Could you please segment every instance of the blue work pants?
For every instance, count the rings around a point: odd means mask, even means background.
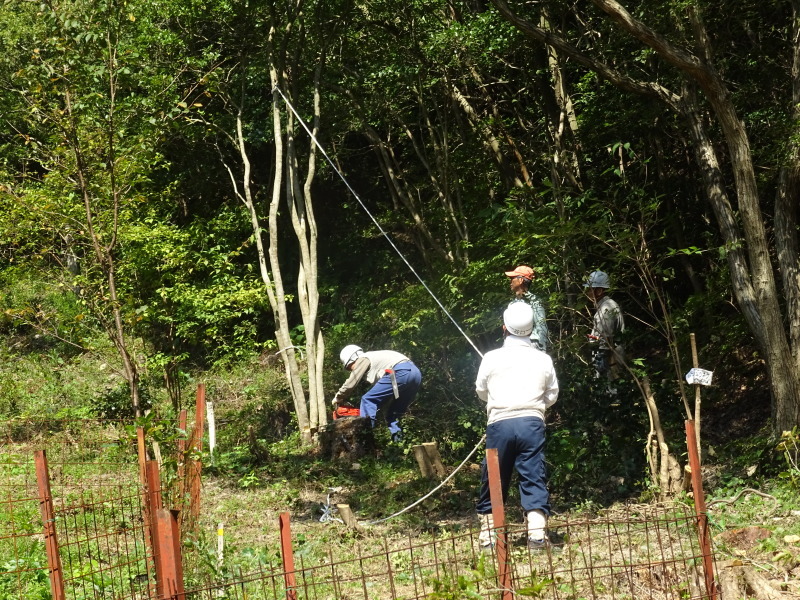
[[[535,510],[542,510],[546,516],[550,514],[549,494],[546,485],[546,475],[544,451],[545,437],[545,425],[541,418],[535,417],[520,417],[498,421],[488,425],[486,433],[486,448],[496,448],[498,452],[503,501],[505,503],[514,469],[518,472],[521,504],[525,513]],[[490,497],[486,459],[482,462],[482,482],[480,496],[476,509],[478,514],[490,514],[492,509]]]
[[[399,395],[395,400],[391,376],[387,373],[377,381],[373,387],[362,397],[360,405],[360,416],[370,418],[373,428],[376,424],[379,411],[386,421],[392,436],[395,441],[400,439],[402,429],[399,425],[398,420],[406,411],[415,398],[421,383],[421,374],[418,368],[409,360],[395,365],[394,369]]]

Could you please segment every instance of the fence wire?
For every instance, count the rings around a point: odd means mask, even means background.
[[[507,528],[508,544],[507,562],[511,575],[511,588],[517,596],[554,599],[620,599],[687,600],[705,598],[702,552],[698,543],[697,520],[691,508],[679,506],[632,507],[626,516],[580,520],[552,520],[550,526],[552,545],[544,550],[528,550],[527,532],[519,527]],[[501,592],[496,554],[478,551],[478,530],[470,530],[424,541],[410,537],[403,540],[383,541],[383,547],[377,552],[354,547],[352,557],[328,555],[316,557],[298,556],[293,586],[281,566],[266,563],[250,573],[228,572],[186,591],[186,599],[275,600],[288,598],[322,600],[457,598],[500,598]]]
[[[153,563],[137,447],[135,423],[131,420],[74,419],[66,420],[17,419],[0,423],[0,600],[23,599],[51,599],[48,559],[41,511],[42,493],[38,485],[34,452],[46,448],[50,495],[66,598],[74,600],[155,598]],[[152,422],[151,427],[164,429],[167,441],[149,447],[151,454],[156,447],[167,464],[164,472],[171,472],[164,495],[182,508],[186,505],[183,483],[177,477],[184,456],[177,451],[183,440],[174,421]]]
[[[46,448],[54,523],[66,599],[75,600],[127,600],[156,598],[155,563],[135,438],[133,423],[101,421],[43,422],[0,422],[0,600],[42,600],[51,599],[47,550],[40,507],[43,498],[33,458],[34,450]],[[478,530],[466,528],[439,535],[380,539],[367,535],[353,536],[353,545],[335,555],[331,544],[309,544],[294,554],[294,570],[286,573],[278,539],[247,569],[222,560],[215,564],[184,555],[191,565],[184,598],[202,600],[326,600],[496,598],[512,593],[502,589],[497,553],[478,550]],[[679,505],[634,505],[601,517],[580,519],[552,518],[549,524],[552,544],[543,550],[528,550],[524,528],[510,526],[505,531],[508,542],[506,560],[509,588],[515,596],[551,599],[619,599],[690,600],[706,597],[704,559],[698,536],[698,518],[691,507]],[[185,458],[192,452],[193,442],[184,434],[162,437],[162,489],[150,490],[165,501],[165,506],[191,511],[200,471]],[[187,427],[165,422],[164,429],[185,431]],[[342,525],[341,535],[353,534]]]

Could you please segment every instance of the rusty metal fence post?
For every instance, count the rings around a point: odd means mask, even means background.
[[[177,498],[182,502],[185,494],[186,486],[186,462],[187,458],[186,453],[188,439],[181,438],[177,442],[177,455],[176,459],[177,465]],[[183,409],[179,412],[178,423],[178,427],[182,432],[187,432],[187,411]]]
[[[281,552],[283,564],[284,578],[286,589],[286,596],[287,600],[297,600],[295,570],[290,527],[290,513],[284,512],[279,515],[279,526],[281,542]]]
[[[191,459],[188,465],[189,489],[189,508],[190,528],[194,529],[199,518],[200,510],[201,477],[202,463],[200,456],[204,432],[204,422],[206,410],[205,384],[199,383],[197,390],[195,413],[195,421],[190,444]]]
[[[704,577],[707,596],[710,600],[716,600],[718,596],[714,568],[714,564],[708,528],[708,520],[703,487],[700,461],[694,421],[686,419],[685,424],[693,493],[695,512],[697,519],[699,540],[702,553]]]
[[[181,536],[179,515],[179,511],[175,510],[170,510],[171,532],[173,543],[172,549],[175,565],[175,578],[176,584],[177,600],[185,600],[184,578],[181,548]]]
[[[142,497],[142,514],[145,533],[144,537],[146,550],[150,557],[154,555],[151,526],[152,522],[150,500],[150,489],[148,475],[148,465],[144,427],[139,426],[137,429],[137,451],[140,481]],[[148,578],[148,584],[152,592],[153,588],[152,565],[150,560],[145,560]],[[158,474],[156,463],[156,477]]]
[[[45,450],[39,450],[34,452],[41,515],[44,529],[44,539],[46,551],[51,589],[53,600],[65,600],[63,571],[59,554],[58,543],[54,518],[54,511],[51,491],[48,465]]]
[[[504,505],[497,448],[487,448],[486,457],[492,513],[495,530],[497,534],[496,543],[496,553],[498,565],[498,574],[499,584],[502,589],[501,600],[513,600],[513,593],[508,560],[508,541],[505,520]]]
[[[178,511],[170,511],[162,508],[155,511],[154,526],[156,543],[158,550],[157,556],[155,556],[158,598],[162,600],[184,600],[185,596],[184,590],[183,573],[180,551],[180,533],[177,521]]]
[[[156,586],[156,595],[158,599],[183,600],[185,596],[181,552],[181,536],[179,522],[179,510],[164,510],[159,469],[157,461],[147,461],[146,466],[147,487],[146,492],[146,509],[151,517],[149,525],[155,570]]]

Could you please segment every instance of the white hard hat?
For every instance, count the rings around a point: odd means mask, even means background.
[[[340,359],[345,369],[363,353],[362,348],[356,345],[346,345],[341,351],[340,354]]]
[[[506,309],[503,314],[503,319],[506,330],[509,334],[517,336],[529,336],[533,328],[533,310],[531,306],[524,302],[512,302]]]
[[[599,270],[591,273],[587,281],[584,285],[584,287],[595,288],[610,288],[610,280],[608,275],[604,272]]]

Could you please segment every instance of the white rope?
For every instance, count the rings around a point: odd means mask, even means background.
[[[427,494],[416,501],[397,512],[384,518],[365,522],[364,525],[374,525],[394,518],[404,513],[424,501],[445,485],[472,457],[484,441],[486,436],[484,435],[479,441],[469,454],[456,469],[447,476],[439,485],[434,488]]]
[[[318,520],[323,523],[327,522],[334,521],[341,523],[345,522],[343,520],[333,516],[333,512],[334,508],[331,502],[331,498],[332,494],[342,491],[340,487],[335,487],[333,488],[328,488],[328,492],[325,505],[322,508],[322,514]]]
[[[374,224],[410,270],[448,318],[482,359],[483,355],[474,343],[455,320],[398,248],[342,174],[308,126],[279,87],[275,86],[272,91],[278,93],[316,146],[353,196],[358,202]],[[365,522],[364,525],[372,525],[387,521],[400,515],[420,504],[444,486],[472,457],[485,440],[485,434],[469,454],[455,470],[437,486],[424,496],[397,512],[385,518]],[[323,511],[323,517],[327,520],[331,519],[329,498],[328,503]]]
[[[273,90],[273,92],[277,91],[303,128],[348,189],[361,206],[377,228],[430,295],[448,318],[478,354],[481,358],[483,355],[471,339],[467,335],[447,310],[398,248],[367,207],[336,166],[325,150],[304,121],[297,112],[293,106],[280,89],[276,86]]]
[[[290,345],[281,349],[274,353],[274,357],[290,349],[296,349],[300,351],[301,357],[301,359],[304,352],[305,352],[305,348],[298,346],[294,345]]]

